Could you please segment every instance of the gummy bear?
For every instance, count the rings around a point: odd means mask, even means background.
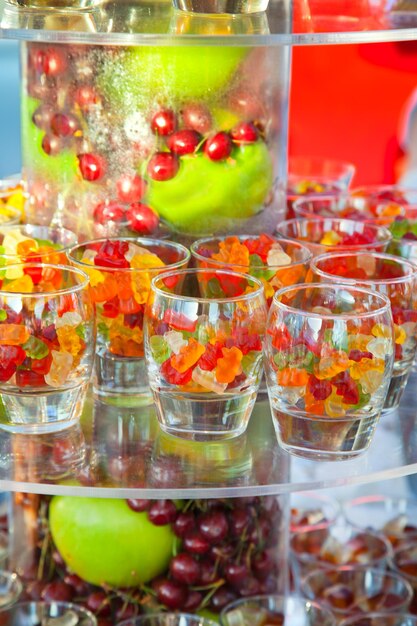
[[[198,362],[198,367],[202,370],[207,371],[211,371],[215,369],[218,359],[222,357],[222,344],[216,341],[214,344],[210,343],[206,344],[206,348],[204,354],[200,358]]]
[[[180,386],[185,385],[191,381],[192,377],[192,370],[191,368],[187,370],[183,373],[178,372],[171,364],[171,359],[167,359],[161,366],[161,372],[166,381],[171,384]]]
[[[52,355],[52,363],[49,372],[45,377],[45,382],[49,385],[56,388],[62,387],[65,383],[70,375],[74,360],[72,355],[67,352],[59,352],[52,349],[51,357]]]
[[[49,348],[45,342],[31,334],[28,339],[22,346],[26,353],[29,358],[38,360],[43,359],[47,356],[49,352]]]
[[[309,379],[309,374],[304,370],[300,370],[293,368],[287,367],[278,371],[276,376],[278,385],[288,387],[303,387],[308,383]]]
[[[216,380],[216,376],[214,372],[210,371],[204,370],[197,366],[192,373],[192,380],[198,384],[205,389],[209,391],[213,392],[217,394],[223,394],[227,387],[227,383],[221,383]]]
[[[29,338],[30,334],[28,330],[25,326],[21,325],[13,324],[0,324],[0,345],[14,345],[12,346],[23,345]]]
[[[77,333],[73,326],[63,326],[57,329],[57,335],[60,347],[63,352],[71,354],[74,357],[78,355],[84,348],[85,344]]]
[[[308,390],[314,398],[316,400],[323,401],[327,399],[331,395],[332,391],[332,384],[327,380],[321,380],[317,379],[314,375],[310,375],[308,382]]]
[[[249,251],[247,247],[241,243],[237,236],[230,236],[219,243],[219,251],[213,254],[211,258],[213,259],[229,265],[245,266],[249,267]]]
[[[172,309],[167,309],[164,313],[163,317],[163,321],[170,325],[173,329],[192,333],[195,332],[198,320],[197,319],[193,321],[188,318],[183,314],[175,311]]]
[[[189,368],[193,367],[204,353],[206,348],[191,337],[187,344],[181,348],[178,354],[174,354],[171,358],[171,365],[180,373],[186,372]]]
[[[94,258],[94,263],[96,266],[105,267],[113,269],[129,268],[129,261],[125,258],[125,254],[128,252],[129,244],[127,241],[118,241],[120,240],[112,241],[108,240],[103,243]]]
[[[315,376],[320,380],[331,378],[348,369],[350,362],[347,353],[343,351],[334,351],[331,356],[325,357],[320,359],[319,363],[315,366],[314,371]]]
[[[184,338],[182,333],[178,331],[172,330],[164,334],[164,339],[166,343],[170,349],[174,354],[179,354],[181,349],[187,345],[187,341]]]
[[[156,363],[161,364],[169,358],[170,354],[170,347],[165,337],[158,335],[152,335],[149,340],[150,348],[152,353],[152,357]]]
[[[222,348],[222,357],[217,362],[215,373],[216,373],[216,378],[219,383],[229,383],[233,382],[234,378],[242,372],[241,364],[243,356],[242,351],[235,347],[229,348]]]
[[[16,382],[17,386],[22,387],[41,387],[45,385],[45,379],[43,375],[35,371],[27,370],[17,370],[16,375]]]

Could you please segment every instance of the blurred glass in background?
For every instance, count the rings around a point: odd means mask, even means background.
[[[0,178],[19,172],[21,168],[20,131],[19,74],[19,44],[14,41],[0,41]]]

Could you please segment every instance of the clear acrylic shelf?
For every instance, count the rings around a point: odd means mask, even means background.
[[[89,398],[80,424],[53,435],[11,435],[3,431],[0,435],[0,490],[32,493],[114,498],[215,498],[278,494],[301,490],[324,488],[373,482],[417,473],[417,410],[414,393],[417,375],[412,376],[399,410],[381,418],[371,447],[365,454],[349,461],[330,463],[317,462],[290,457],[278,447],[266,397],[257,402],[247,433],[226,442],[204,443],[182,440],[166,435],[159,429],[152,407],[139,408],[111,405]]]
[[[103,45],[242,45],[253,46],[358,43],[411,40],[416,38],[417,16],[417,0],[351,0],[341,3],[336,0],[270,0],[267,12],[234,16],[203,16],[173,10],[170,0],[122,0],[106,2],[90,10],[73,10],[54,9],[43,0],[15,0],[15,4],[0,0],[0,38],[7,38],[34,41],[48,41],[58,43],[83,43]]]

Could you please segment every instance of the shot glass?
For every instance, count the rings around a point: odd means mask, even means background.
[[[393,237],[385,227],[351,220],[332,218],[299,218],[282,222],[277,225],[276,235],[300,241],[316,256],[327,252],[353,250],[351,251],[370,250],[384,251]]]
[[[326,528],[335,522],[340,514],[341,509],[337,500],[327,495],[308,492],[295,492],[290,495],[290,532],[294,532],[316,528]]]
[[[304,282],[312,255],[310,251],[301,243],[291,240],[275,238],[265,234],[258,236],[246,236],[212,237],[198,240],[191,245],[191,252],[198,268],[215,268],[248,274],[261,280],[264,286],[268,307],[271,303],[274,293],[282,287]]]
[[[417,266],[408,261],[395,256],[381,253],[363,251],[365,252],[343,253],[319,256],[311,262],[311,273],[314,278],[322,282],[365,287],[385,295],[390,300],[394,324],[395,344],[393,374],[384,406],[384,411],[392,410],[398,407],[413,364],[417,346]],[[375,358],[379,357],[383,339],[378,326],[371,330],[372,339],[369,345],[361,338],[357,338],[356,350],[366,349]]]
[[[393,371],[394,333],[389,300],[381,294],[363,288],[330,284],[304,284],[279,290],[275,295],[268,318],[265,347],[265,370],[273,421],[280,446],[292,454],[318,460],[338,460],[349,459],[365,451],[369,446],[383,407]],[[364,353],[360,348],[369,344],[370,348]],[[379,335],[372,334],[373,329],[378,329]],[[381,347],[379,351],[373,345]]]
[[[270,0],[172,0],[174,8],[191,13],[213,14],[217,15],[232,14],[238,15],[239,14],[256,13],[266,11]]]
[[[392,556],[392,549],[389,543],[382,534],[371,531],[362,531],[348,525],[341,523],[324,528],[313,529],[292,533],[290,540],[290,558],[295,580],[300,586],[302,580],[309,574],[315,570],[322,569],[326,570],[348,566],[362,567],[365,571],[371,568],[382,570],[386,569]]]
[[[14,432],[35,433],[50,432],[70,426],[80,415],[93,364],[95,333],[94,313],[88,290],[88,276],[77,269],[59,265],[29,263],[9,266],[2,271],[0,294],[0,389],[3,405],[3,409],[0,415],[0,428]],[[18,278],[8,278],[9,273]]]
[[[409,540],[411,541],[395,550],[391,562],[391,569],[407,580],[413,589],[413,596],[410,607],[410,613],[417,614],[417,540]]]
[[[20,626],[23,624],[26,626],[39,626],[39,624],[50,624],[51,626],[56,622],[58,624],[74,624],[74,626],[97,626],[97,621],[94,615],[86,609],[80,606],[71,603],[59,602],[22,602],[14,605],[8,608],[0,609],[0,626]]]
[[[62,228],[52,228],[44,226],[26,224],[24,225],[11,225],[4,226],[0,224],[0,266],[20,263],[35,262],[39,262],[53,264],[67,264],[66,252],[77,243],[77,237],[72,231]]]
[[[326,158],[307,156],[294,156],[289,158],[288,167],[287,198],[288,219],[294,217],[293,210],[293,205],[295,201],[306,195],[311,196],[331,195],[335,196],[348,189],[354,175],[356,169],[354,164],[341,160],[337,160]]]
[[[346,619],[341,622],[340,626],[417,626],[417,616],[409,614],[392,615],[388,615],[385,613],[373,612],[366,615],[357,615]]]
[[[413,595],[412,587],[404,578],[392,572],[354,566],[345,566],[332,568],[316,570],[307,575],[301,582],[301,592],[307,598],[314,601],[332,612],[338,622],[351,616],[367,614],[371,612],[378,612],[386,614],[407,612]]]
[[[9,607],[16,603],[21,595],[23,590],[23,586],[21,581],[17,574],[3,570],[0,570],[0,609]]]
[[[167,613],[154,613],[144,614],[137,617],[130,618],[121,622],[118,622],[116,626],[218,626],[217,622],[215,622],[207,618],[197,615],[182,613]]]
[[[266,595],[262,596],[254,596],[240,599],[228,605],[221,611],[220,618],[221,626],[251,626],[255,624],[274,624],[278,626],[285,624],[293,624],[299,626],[334,626],[336,622],[330,611],[311,601],[295,595],[291,596]]]
[[[132,403],[149,402],[151,397],[149,389],[144,359],[143,334],[143,321],[145,306],[149,295],[152,277],[168,270],[176,271],[187,266],[191,254],[184,246],[172,242],[145,238],[111,238],[94,240],[73,247],[68,254],[70,262],[87,273],[90,279],[89,287],[91,298],[96,306],[97,338],[94,385],[96,393],[104,397],[124,395]],[[178,278],[172,277],[171,283],[175,283]]]
[[[367,185],[351,189],[349,194],[358,199],[364,199],[369,203],[373,203],[375,207],[382,203],[389,202],[402,208],[401,214],[404,214],[407,219],[417,219],[417,189],[403,187],[396,185],[389,185],[383,184],[381,185]]]
[[[358,196],[346,194],[314,197],[309,196],[297,200],[294,204],[294,211],[295,217],[302,218],[334,218],[355,220],[377,225],[388,226],[397,219],[405,216],[405,208],[400,204],[387,199],[376,201],[372,198],[365,196]]]
[[[417,500],[408,498],[387,496],[377,494],[354,498],[343,503],[342,508],[345,519],[352,525],[363,529],[370,528],[384,534],[395,550],[411,540],[417,540]]]
[[[204,269],[189,269],[165,274],[153,279],[145,320],[145,346],[150,386],[153,394],[160,425],[163,430],[181,437],[198,440],[222,439],[236,436],[245,431],[255,402],[262,374],[262,352],[267,310],[262,282],[245,274]]]

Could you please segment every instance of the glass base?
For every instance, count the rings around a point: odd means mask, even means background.
[[[6,3],[26,10],[29,9],[39,10],[51,12],[68,11],[76,11],[91,10],[101,5],[103,0],[6,0]]]
[[[74,425],[81,415],[86,392],[86,384],[71,388],[55,389],[51,391],[34,393],[10,392],[3,389],[1,393],[2,407],[0,415],[0,429],[15,433],[36,434],[50,433],[66,429]]]
[[[173,0],[174,6],[175,8],[180,10],[194,13],[213,14],[239,14],[256,13],[266,11],[269,0]]]
[[[276,409],[276,401],[271,398],[271,408],[274,425],[279,445],[290,454],[304,458],[322,461],[332,461],[349,460],[365,452],[369,446],[379,419],[379,414],[364,417],[359,419],[325,418],[310,418]]]
[[[227,439],[239,436],[245,431],[257,396],[256,390],[235,395],[228,395],[206,394],[202,398],[202,394],[162,392],[154,390],[154,396],[159,424],[162,430],[177,437],[198,441],[209,441]]]
[[[396,376],[394,375],[391,380],[387,394],[386,399],[382,413],[383,414],[390,412],[398,408],[400,401],[410,374],[410,369],[407,372]]]
[[[145,361],[143,358],[136,358],[116,356],[101,348],[96,354],[95,362],[94,391],[102,401],[106,399],[116,405],[129,406],[140,406],[152,403],[152,395],[149,387]]]

